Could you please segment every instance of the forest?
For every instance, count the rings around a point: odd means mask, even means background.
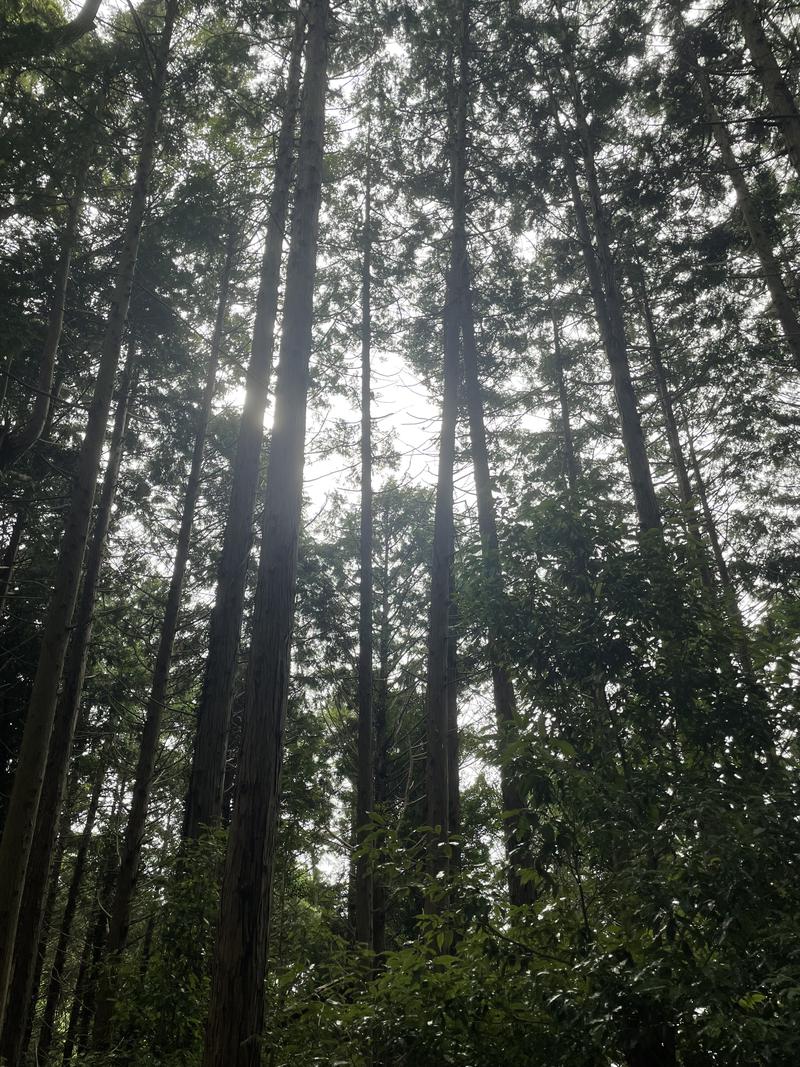
[[[800,9],[783,0],[0,0],[0,1065],[13,1067],[796,1067],[800,1050]]]

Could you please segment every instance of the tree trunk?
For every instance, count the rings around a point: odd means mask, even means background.
[[[733,628],[737,651],[744,671],[748,677],[754,677],[753,665],[745,626],[739,605],[737,593],[723,552],[715,519],[709,501],[704,480],[688,424],[684,423],[689,446],[689,455],[707,535],[710,543],[730,621]]]
[[[432,831],[429,860],[432,872],[443,871],[446,865],[441,843],[446,840],[449,827],[448,749],[449,722],[448,695],[450,687],[449,651],[450,629],[450,576],[454,552],[453,489],[458,382],[459,377],[458,300],[454,265],[451,264],[445,299],[443,319],[443,396],[434,523],[427,653],[427,677],[426,719],[427,745],[426,774],[427,822]]]
[[[681,35],[679,49],[685,61],[693,73],[702,97],[706,119],[711,128],[724,167],[734,188],[736,199],[755,252],[758,257],[776,316],[780,324],[791,352],[795,366],[800,370],[800,320],[789,296],[767,232],[759,212],[751,196],[745,177],[734,152],[731,136],[715,104],[710,79],[706,68],[700,63],[690,30],[676,11],[675,17]]]
[[[189,476],[187,481],[172,573],[168,591],[134,779],[133,795],[120,858],[120,864],[110,915],[107,951],[108,959],[98,997],[94,1037],[95,1048],[103,1051],[110,1047],[112,1014],[115,1001],[117,963],[127,941],[134,890],[136,882],[159,743],[163,710],[167,703],[170,666],[177,632],[183,585],[189,558],[190,545],[196,507],[200,492],[204,448],[215,389],[220,350],[223,342],[230,279],[234,258],[234,242],[232,238],[227,245],[221,277],[215,323],[202,397],[196,417],[197,421]]]
[[[57,702],[57,696],[79,583],[114,381],[129,304],[155,148],[172,30],[179,0],[168,0],[164,27],[159,44],[140,153],[109,315],[101,348],[99,365],[70,505],[61,542],[54,583],[42,634],[38,665],[32,689],[18,763],[0,849],[0,1025],[4,1016],[18,916]]]
[[[573,109],[583,159],[596,242],[596,251],[591,241],[586,215],[569,146],[561,131],[562,150],[571,188],[573,201],[579,232],[602,337],[610,369],[631,485],[640,526],[643,531],[661,530],[661,519],[648,457],[646,444],[631,375],[618,270],[612,247],[612,237],[596,169],[594,140],[590,128],[571,53],[565,48],[564,56],[569,79]]]
[[[64,806],[61,817],[43,915],[39,940],[36,949],[36,956],[30,995],[25,1012],[25,1028],[18,1060],[23,1063],[31,1039],[34,1020],[48,948],[49,935],[54,926],[53,919],[57,900],[64,853],[73,813],[72,806],[68,801]],[[0,1062],[16,1063],[13,1057],[15,1052],[8,1053],[0,1047]],[[12,992],[9,998],[9,1011],[15,1010],[17,1003],[12,986]]]
[[[307,7],[308,30],[297,182],[288,265],[273,429],[271,438],[259,567],[236,790],[225,865],[210,1008],[203,1059],[203,1067],[255,1067],[259,1062],[263,1015],[263,991],[284,730],[288,693],[299,531],[301,519],[305,430],[322,174],[327,68],[328,0],[311,0]]]
[[[384,507],[384,538],[382,548],[382,574],[378,652],[378,673],[374,708],[375,730],[375,807],[384,812],[387,801],[388,745],[387,719],[388,715],[389,685],[390,620],[389,615],[389,553],[390,549],[389,508]],[[386,890],[380,868],[375,873],[373,884],[373,947],[377,958],[386,950]]]
[[[221,819],[225,768],[248,564],[253,532],[253,515],[260,471],[264,420],[272,363],[282,252],[294,156],[294,144],[305,19],[298,7],[292,41],[273,186],[247,376],[247,388],[232,473],[232,487],[221,555],[217,572],[216,598],[210,624],[209,645],[202,693],[198,707],[196,731],[183,836],[196,839],[203,826],[215,826]]]
[[[17,511],[10,535],[9,541],[3,554],[2,564],[0,564],[0,615],[2,615],[12,580],[18,552],[25,526],[27,510],[24,505],[20,504]]]
[[[49,978],[45,1005],[37,1043],[37,1061],[47,1064],[52,1042],[54,1021],[61,996],[64,970],[74,921],[83,887],[84,874],[92,840],[92,833],[106,775],[106,765],[105,752],[108,748],[108,740],[100,757],[100,766],[94,785],[74,865]]]
[[[94,142],[92,137],[79,166],[72,195],[68,201],[67,215],[55,274],[53,297],[49,312],[44,345],[40,356],[32,406],[28,417],[15,428],[4,428],[0,434],[0,471],[8,469],[39,440],[47,423],[53,396],[53,383],[57,354],[61,336],[72,257],[78,240],[85,188]],[[92,110],[95,117],[98,110],[96,105]]]
[[[673,471],[677,484],[682,507],[685,526],[692,542],[699,575],[706,590],[710,593],[714,592],[713,581],[707,561],[691,484],[684,456],[673,404],[654,321],[643,270],[639,264],[639,286],[640,304],[646,331],[651,362],[655,374],[656,384]]]
[[[373,591],[372,547],[373,535],[372,506],[371,375],[370,366],[371,344],[371,214],[370,135],[368,131],[367,138],[366,179],[362,263],[361,310],[361,497],[360,532],[359,642],[357,696],[358,706],[358,757],[356,819],[357,844],[361,844],[360,831],[367,823],[374,806],[373,669],[373,635],[372,631]],[[370,857],[361,854],[356,863],[355,924],[357,941],[369,948],[373,948],[373,882]]]
[[[502,611],[504,591],[486,434],[483,399],[479,378],[469,260],[466,241],[466,206],[465,202],[469,56],[469,14],[465,4],[462,15],[460,70],[456,98],[454,179],[462,186],[454,195],[454,238],[461,274],[461,299],[460,318],[464,379],[486,594],[487,601]],[[517,873],[518,867],[531,865],[523,834],[519,831],[519,818],[526,806],[510,765],[501,760],[501,791],[504,813],[504,833],[509,870],[509,891],[512,904],[531,903],[531,891],[524,887]],[[489,625],[488,652],[501,753],[516,737],[516,700],[512,680],[502,661],[497,622],[491,618]],[[451,723],[451,745],[450,772],[457,779],[450,787],[451,830],[455,830],[458,799],[457,723]],[[455,702],[456,672],[453,664],[451,683],[451,703]],[[451,647],[456,642],[452,632]]]
[[[11,1064],[21,1058],[27,1025],[26,1008],[35,989],[36,947],[41,939],[46,896],[52,875],[51,863],[58,813],[62,807],[74,734],[79,711],[90,643],[95,599],[121,463],[131,398],[135,347],[132,341],[128,348],[102,489],[85,566],[80,599],[74,618],[62,689],[58,703],[30,853],[14,948],[13,980],[9,995],[9,1008],[2,1035],[2,1052]]]
[[[99,864],[96,889],[97,907],[93,921],[87,924],[88,935],[85,941],[74,991],[62,1057],[63,1064],[68,1066],[76,1045],[82,1057],[86,1054],[102,953],[107,926],[108,906],[117,869],[117,847],[119,823],[127,782],[124,777],[118,780],[114,795],[108,826],[103,839],[104,846]]]
[[[795,99],[782,75],[766,36],[757,8],[753,0],[733,0],[731,10],[740,24],[756,76],[772,109],[770,117],[780,128],[791,163],[800,179],[800,115]]]
[[[579,467],[575,449],[571,423],[570,408],[566,377],[566,371],[561,344],[560,328],[555,309],[551,303],[550,309],[553,332],[553,350],[560,410],[564,459],[564,467],[567,483],[570,493],[574,496],[576,491],[579,477]]]

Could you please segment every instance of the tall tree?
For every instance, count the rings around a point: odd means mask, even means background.
[[[531,866],[532,858],[522,829],[526,805],[522,789],[515,777],[513,765],[504,755],[518,738],[516,697],[510,673],[502,658],[501,628],[504,593],[500,548],[485,425],[485,415],[475,332],[471,271],[467,240],[467,208],[466,204],[468,115],[469,108],[470,18],[469,3],[463,2],[461,11],[459,68],[455,90],[455,112],[452,130],[453,232],[454,253],[461,276],[460,322],[465,392],[483,564],[487,598],[493,606],[489,622],[488,652],[499,738],[500,774],[506,849],[509,868],[509,887],[512,904],[524,904],[532,902],[532,884],[520,877],[519,870]]]
[[[288,694],[299,529],[301,517],[305,430],[322,174],[328,59],[328,0],[311,0],[307,9],[307,37],[297,181],[291,231],[273,428],[271,437],[259,567],[233,813],[227,849],[214,963],[211,999],[203,1059],[204,1067],[255,1067],[259,1063],[264,1004],[263,991],[284,731]]]
[[[247,385],[232,473],[232,487],[217,577],[215,606],[212,612],[203,686],[197,713],[198,717],[184,827],[185,836],[196,839],[203,826],[213,826],[221,816],[230,720],[248,566],[253,534],[252,524],[260,470],[264,420],[272,363],[284,235],[290,194],[305,18],[303,7],[298,7],[291,41],[281,123],[277,141],[275,166],[247,375]]]
[[[13,981],[0,1049],[10,1064],[22,1058],[36,963],[36,948],[41,938],[48,882],[58,874],[52,859],[59,811],[63,805],[71,752],[78,719],[88,659],[97,592],[124,450],[126,432],[133,400],[136,342],[132,338],[128,346],[110,443],[109,454],[84,569],[83,583],[73,622],[62,687],[57,708],[29,860],[14,949]]]
[[[201,400],[198,406],[190,469],[186,485],[171,577],[161,627],[134,778],[132,800],[126,827],[110,915],[107,948],[109,959],[99,990],[94,1035],[95,1046],[102,1051],[109,1048],[112,1037],[112,1018],[115,999],[115,972],[118,959],[127,942],[134,891],[137,877],[155,768],[164,709],[167,704],[170,669],[179,620],[181,603],[197,503],[200,495],[204,451],[216,385],[220,353],[224,342],[231,276],[237,248],[236,234],[231,233],[226,244],[220,275],[216,313]]]
[[[165,19],[155,56],[141,145],[109,315],[101,348],[98,371],[71,501],[64,528],[51,598],[43,629],[38,664],[27,713],[21,748],[0,849],[0,1024],[4,1018],[18,914],[36,818],[72,615],[76,600],[105,431],[129,304],[156,145],[170,46],[179,0],[167,0]]]
[[[559,24],[563,34],[562,53],[567,76],[567,87],[583,163],[595,240],[594,247],[586,244],[588,226],[578,225],[584,232],[584,254],[589,272],[599,272],[599,285],[592,283],[592,289],[597,291],[596,304],[600,306],[598,320],[610,368],[630,479],[640,525],[643,530],[661,530],[661,521],[646,444],[631,374],[619,268],[612,245],[613,240],[607,207],[604,201],[597,168],[595,140],[589,121],[576,63],[574,34],[559,9]],[[584,210],[567,144],[562,137],[565,165],[569,172],[576,215],[581,215]],[[589,266],[596,255],[597,267]]]
[[[356,825],[357,831],[365,826],[374,807],[375,785],[375,760],[373,710],[373,524],[371,402],[371,272],[372,268],[371,131],[368,123],[365,162],[365,195],[362,243],[361,286],[361,497],[359,555],[360,572],[359,593],[359,638],[357,691],[358,713],[358,739]],[[369,948],[373,948],[373,883],[370,857],[363,851],[356,867],[356,888],[355,911],[357,940]]]

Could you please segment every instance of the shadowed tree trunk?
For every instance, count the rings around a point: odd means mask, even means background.
[[[297,185],[292,223],[273,426],[270,446],[261,548],[233,815],[229,832],[214,963],[210,1008],[203,1057],[203,1067],[256,1067],[260,1061],[267,941],[285,719],[288,696],[299,530],[301,519],[305,432],[322,175],[328,44],[328,0],[310,0],[307,9],[308,28]]]
[[[56,1012],[61,998],[64,969],[74,921],[83,888],[83,882],[92,839],[93,829],[106,776],[106,755],[109,745],[107,739],[100,757],[99,768],[90,799],[72,873],[47,988],[46,1000],[38,1037],[36,1053],[37,1061],[46,1064],[49,1058]]]
[[[27,510],[24,504],[20,504],[16,513],[9,539],[5,549],[0,567],[0,616],[2,614],[11,584],[21,541],[25,526]]]
[[[51,863],[58,814],[62,807],[88,656],[96,595],[124,448],[124,442],[131,402],[133,366],[135,359],[135,346],[132,340],[128,348],[100,498],[84,569],[84,577],[79,601],[72,624],[72,632],[51,740],[25,882],[25,891],[18,920],[8,1014],[3,1029],[0,1051],[9,1063],[20,1062],[28,1027],[27,1013],[35,988],[36,947],[41,939],[48,886],[54,874]]]
[[[200,494],[203,457],[215,388],[220,351],[223,342],[231,273],[235,254],[235,242],[232,236],[228,242],[221,274],[215,322],[202,396],[196,416],[196,425],[190,469],[185,492],[172,572],[160,634],[135,773],[132,800],[121,853],[119,870],[110,914],[107,950],[108,959],[98,996],[94,1041],[97,1050],[110,1048],[117,962],[127,943],[133,897],[139,866],[152,784],[158,751],[163,712],[167,702],[170,667],[178,625],[183,586],[188,563],[192,531],[197,503]]]
[[[60,547],[52,591],[43,627],[38,663],[28,707],[19,758],[0,849],[0,1024],[5,1010],[19,908],[35,824],[73,611],[75,606],[114,381],[129,304],[155,149],[171,39],[179,0],[168,0],[164,26],[158,46],[139,156],[112,299],[101,349],[93,397],[89,408],[86,433],[81,446],[77,472]]]
[[[374,781],[375,775],[373,725],[373,636],[372,632],[373,588],[372,550],[373,532],[372,510],[373,504],[372,481],[371,396],[371,259],[372,255],[371,180],[371,139],[369,129],[367,134],[364,220],[362,247],[361,312],[361,494],[360,529],[359,641],[357,693],[358,709],[358,751],[356,817],[356,843],[360,845],[359,832],[367,823],[374,806]],[[369,948],[373,948],[373,882],[370,857],[361,854],[356,863],[355,924],[357,941]]]
[[[197,723],[183,835],[195,839],[203,826],[217,825],[221,817],[228,739],[249,556],[253,535],[253,515],[260,471],[264,420],[272,362],[283,244],[294,156],[294,144],[305,19],[298,8],[290,53],[283,112],[278,141],[274,179],[247,375],[247,386],[232,474],[232,486],[221,556],[217,571],[216,598],[210,624],[209,645]]]
[[[81,964],[73,997],[62,1056],[63,1065],[69,1064],[76,1048],[80,1058],[85,1056],[89,1047],[89,1040],[101,967],[101,962],[108,924],[108,910],[118,867],[117,834],[127,782],[124,778],[119,780],[115,794],[98,875],[97,896],[97,908],[81,958]]]
[[[72,258],[78,240],[86,182],[94,147],[94,122],[108,90],[104,87],[91,110],[93,123],[92,132],[79,164],[72,194],[67,201],[67,213],[55,275],[52,300],[49,311],[45,339],[39,362],[36,380],[33,388],[34,398],[28,417],[16,427],[5,427],[0,430],[0,471],[8,469],[39,440],[47,424],[53,397],[53,383],[57,356],[62,330]]]
[[[740,24],[756,76],[761,85],[771,109],[770,117],[781,131],[788,155],[796,174],[800,179],[800,115],[795,99],[782,75],[767,38],[756,4],[751,0],[732,0],[731,11]]]

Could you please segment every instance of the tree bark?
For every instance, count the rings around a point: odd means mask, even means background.
[[[485,425],[483,397],[479,378],[470,268],[466,236],[466,167],[469,66],[469,9],[464,3],[462,13],[460,66],[455,105],[453,180],[461,186],[454,191],[453,239],[461,275],[460,288],[461,298],[460,319],[464,380],[486,596],[487,601],[501,614],[505,597]],[[513,767],[501,759],[500,770],[504,833],[509,871],[509,891],[512,904],[531,903],[533,890],[524,886],[518,874],[518,868],[533,865],[518,822],[526,806],[522,792],[514,778]],[[494,617],[489,621],[488,652],[501,754],[516,737],[517,710],[513,682],[502,660],[498,622]],[[451,829],[455,830],[458,793],[457,723],[451,722],[451,752],[449,773],[457,779],[450,787]],[[452,704],[457,684],[455,664],[452,664],[451,695]],[[454,654],[455,634],[451,619],[451,658]]]
[[[651,307],[643,270],[639,264],[639,286],[640,304],[648,341],[648,346],[669,449],[671,462],[682,506],[684,523],[692,543],[699,575],[706,590],[710,593],[714,592],[713,580],[706,558],[694,496],[684,456],[673,404]]]
[[[6,470],[18,461],[40,438],[47,423],[53,396],[53,383],[57,354],[62,330],[72,257],[78,240],[85,188],[94,141],[93,136],[90,145],[84,152],[78,170],[72,195],[68,201],[67,213],[55,275],[53,297],[49,312],[44,345],[40,356],[32,406],[28,416],[17,428],[5,427],[0,432],[0,471]]]
[[[661,519],[631,374],[618,269],[612,246],[612,235],[597,173],[594,143],[571,52],[567,46],[563,51],[570,87],[571,99],[583,160],[596,244],[592,244],[585,210],[570,149],[559,125],[562,152],[568,175],[580,238],[601,333],[610,369],[633,496],[640,525],[643,531],[661,530]],[[552,109],[558,124],[557,108]]]
[[[3,554],[2,563],[0,567],[0,616],[2,614],[11,584],[20,544],[25,527],[27,510],[24,505],[20,504],[17,511],[7,546]]]
[[[112,300],[100,354],[100,360],[70,505],[61,542],[54,583],[42,635],[38,665],[32,689],[18,763],[0,849],[0,1024],[4,1015],[18,915],[56,708],[58,691],[78,588],[114,381],[129,304],[155,148],[171,38],[179,0],[168,0],[164,28],[161,35],[143,136]]]
[[[221,276],[215,322],[201,401],[198,409],[190,470],[185,492],[172,572],[160,634],[135,773],[133,795],[121,852],[120,863],[110,915],[107,948],[108,959],[98,994],[94,1036],[95,1047],[102,1051],[110,1048],[115,991],[117,962],[127,943],[133,897],[139,866],[164,709],[167,704],[170,667],[178,625],[183,586],[188,562],[194,518],[200,491],[204,449],[215,389],[219,357],[223,341],[231,274],[235,251],[232,238],[227,245]]]
[[[70,829],[73,812],[72,806],[68,799],[62,812],[44,909],[39,940],[36,949],[35,964],[28,1003],[25,1009],[25,1029],[18,1061],[23,1062],[31,1039],[34,1019],[48,947],[49,934],[54,925],[53,920],[58,894],[59,885],[66,842]],[[17,1062],[1,1048],[0,1048],[0,1062]],[[10,1011],[14,1011],[15,1005],[12,991]]]
[[[271,438],[260,557],[236,790],[225,865],[210,1005],[203,1059],[203,1067],[255,1067],[260,1061],[260,1043],[263,1021],[263,991],[285,720],[288,696],[299,530],[301,520],[305,430],[322,174],[328,43],[328,0],[310,0],[307,9],[308,31],[296,194],[293,213],[273,428]]]
[[[384,812],[388,797],[387,783],[388,763],[388,733],[387,726],[389,695],[390,610],[389,597],[389,559],[390,549],[389,508],[384,506],[384,532],[381,561],[381,593],[379,615],[378,656],[378,673],[374,709],[375,731],[375,807]],[[376,957],[381,957],[386,948],[386,890],[380,868],[373,879],[373,946]]]
[[[733,628],[737,651],[744,671],[749,678],[755,678],[746,629],[739,605],[737,593],[723,552],[715,518],[709,501],[705,483],[690,431],[686,421],[685,426],[689,447],[689,455],[707,535],[710,543],[730,621]]]
[[[253,533],[253,515],[260,471],[264,420],[272,363],[282,252],[291,181],[305,18],[298,8],[291,48],[271,201],[247,377],[247,386],[232,474],[232,487],[221,555],[217,572],[216,599],[210,622],[209,645],[202,692],[197,713],[197,728],[183,832],[187,838],[197,838],[202,827],[218,825],[221,817],[227,751],[249,556]]]
[[[373,671],[373,636],[372,625],[373,603],[373,576],[372,557],[373,523],[371,412],[371,260],[372,256],[371,177],[371,140],[369,130],[367,136],[364,223],[362,243],[361,326],[361,495],[360,530],[359,643],[357,693],[358,713],[358,754],[356,820],[357,844],[362,845],[362,828],[366,826],[374,806]],[[356,863],[355,924],[357,941],[369,948],[373,948],[373,890],[372,865],[368,856],[360,855]]]
[[[87,1054],[101,967],[101,963],[108,925],[108,910],[118,868],[117,857],[117,837],[123,800],[128,782],[124,778],[119,780],[115,795],[107,832],[105,854],[101,863],[97,891],[97,909],[81,962],[82,971],[78,976],[63,1051],[63,1064],[68,1065],[76,1048],[81,1059]]]
[[[791,164],[800,179],[800,115],[795,99],[782,75],[767,38],[756,4],[751,0],[732,0],[731,10],[740,24],[756,76],[761,85],[771,109],[771,117],[780,129]]]
[[[705,115],[718,149],[723,166],[728,175],[735,192],[737,203],[756,254],[759,260],[775,313],[790,349],[795,366],[800,370],[800,321],[787,290],[767,232],[759,212],[752,198],[745,177],[734,152],[731,136],[715,104],[711,82],[706,68],[700,61],[689,29],[684,23],[680,13],[676,10],[675,18],[680,35],[679,50],[694,76],[702,98]]]
[[[37,1061],[47,1064],[49,1058],[56,1012],[61,998],[64,970],[74,921],[83,888],[85,871],[92,840],[92,834],[106,775],[105,750],[101,755],[99,768],[88,807],[71,878],[48,983],[45,1005],[39,1032],[36,1051]],[[104,750],[108,748],[107,741]]]
[[[72,632],[64,673],[64,683],[59,697],[26,874],[24,898],[21,904],[14,947],[13,978],[0,1048],[10,1064],[21,1058],[27,1026],[26,1008],[35,989],[36,946],[41,939],[48,886],[53,875],[51,861],[59,812],[62,808],[72,747],[80,705],[90,643],[95,600],[124,448],[124,442],[131,402],[135,345],[130,342],[122,376],[108,459],[90,544],[87,554],[80,598],[71,627]]]
[[[458,309],[459,299],[454,276],[456,267],[451,263],[446,291],[443,318],[443,393],[431,569],[426,681],[427,685],[426,710],[427,753],[426,770],[427,823],[431,830],[429,861],[432,872],[446,869],[445,854],[440,846],[446,840],[449,827],[448,747],[449,723],[448,694],[450,686],[449,651],[450,629],[450,576],[454,553],[453,490],[459,370]]]

